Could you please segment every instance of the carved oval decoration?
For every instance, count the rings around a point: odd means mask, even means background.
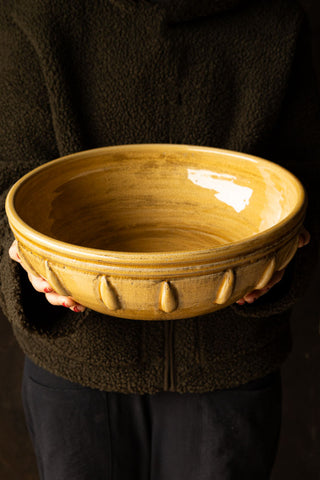
[[[39,276],[39,273],[35,271],[35,270],[30,263],[26,258],[19,242],[17,242],[18,253],[20,258],[21,264],[25,269],[33,274],[33,275],[38,276]]]
[[[67,296],[71,295],[70,294],[63,285],[62,283],[57,276],[53,269],[48,260],[45,261],[46,279],[51,286],[54,290],[54,291],[60,295]]]
[[[110,310],[113,311],[117,310],[121,308],[117,293],[105,275],[104,275],[100,277],[99,288],[100,295],[101,299],[106,307]]]
[[[224,274],[218,290],[218,292],[215,300],[214,303],[219,304],[223,304],[227,302],[231,296],[232,294],[234,283],[234,273],[232,269],[228,269]]]
[[[268,263],[258,283],[256,284],[255,289],[261,289],[265,287],[268,283],[272,277],[275,271],[276,266],[276,262],[275,257],[272,257],[272,258]]]
[[[177,309],[178,303],[175,293],[172,287],[169,282],[165,281],[163,281],[161,286],[160,295],[160,309],[166,313],[170,313]]]

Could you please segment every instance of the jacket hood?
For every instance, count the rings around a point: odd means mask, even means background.
[[[200,17],[208,17],[237,7],[241,3],[243,3],[247,0],[149,0],[151,4],[154,3],[165,9],[168,20],[177,22],[181,21],[185,21]]]
[[[173,22],[187,21],[201,17],[209,17],[234,8],[241,4],[249,2],[247,0],[112,0],[113,3],[132,5],[141,3],[158,5],[162,9],[165,11],[165,16],[168,21]]]

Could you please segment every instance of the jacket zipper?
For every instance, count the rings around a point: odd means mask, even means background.
[[[165,354],[164,377],[164,391],[175,391],[174,365],[173,345],[173,341],[174,321],[170,320],[171,321],[165,321]]]

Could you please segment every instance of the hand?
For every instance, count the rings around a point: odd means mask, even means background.
[[[252,303],[260,297],[266,293],[275,285],[281,281],[285,272],[285,268],[276,272],[265,287],[261,289],[257,289],[247,294],[242,298],[235,302],[240,305],[243,305],[246,303]],[[310,233],[303,227],[299,237],[298,249],[306,245],[310,242]]]
[[[59,306],[63,306],[70,309],[75,312],[83,312],[85,309],[85,307],[77,303],[70,297],[57,294],[43,277],[34,275],[34,274],[27,270],[29,280],[36,291],[44,293],[47,300],[50,304]],[[9,255],[11,259],[21,264],[21,260],[19,256],[18,249],[17,241],[15,240],[12,244],[9,250]]]

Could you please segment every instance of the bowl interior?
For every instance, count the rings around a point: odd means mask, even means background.
[[[46,164],[25,177],[15,192],[14,207],[19,217],[31,228],[54,239],[80,246],[121,252],[162,252],[206,249],[243,240],[266,230],[276,225],[293,212],[301,195],[301,186],[293,176],[273,163],[237,153],[214,149],[182,146],[172,146],[159,144],[105,148],[75,154]]]

